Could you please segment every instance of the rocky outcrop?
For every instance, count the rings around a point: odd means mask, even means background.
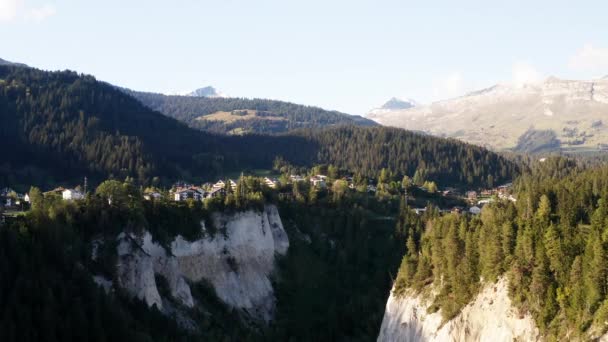
[[[465,307],[460,314],[447,322],[443,322],[440,312],[428,313],[427,308],[432,304],[432,298],[426,298],[419,294],[410,293],[400,298],[395,297],[392,293],[388,301],[379,336],[377,341],[491,341],[495,342],[508,341],[535,341],[539,339],[539,332],[534,323],[533,319],[528,315],[521,315],[512,307],[508,292],[507,281],[504,277],[496,283],[486,285],[472,302]]]
[[[256,319],[267,321],[272,318],[275,306],[274,291],[269,277],[274,270],[275,254],[285,254],[289,246],[289,242],[276,207],[268,204],[263,211],[246,211],[229,215],[220,213],[212,215],[213,225],[221,230],[215,236],[193,241],[188,241],[178,235],[167,250],[153,241],[152,237],[147,231],[139,237],[122,233],[119,237],[118,251],[119,259],[117,277],[118,285],[133,295],[145,301],[149,306],[156,305],[159,309],[163,309],[163,300],[156,285],[155,275],[160,275],[166,279],[173,298],[189,308],[195,305],[188,283],[206,280],[213,286],[219,298],[230,307],[238,309]],[[203,221],[200,228],[205,230]]]

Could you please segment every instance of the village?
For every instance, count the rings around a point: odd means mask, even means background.
[[[297,175],[283,176],[279,178],[273,177],[257,177],[259,182],[268,190],[276,192],[280,199],[289,200],[294,199],[295,185],[306,186],[318,192],[326,192],[337,191],[338,187],[346,188],[350,191],[366,193],[372,196],[382,196],[382,192],[401,195],[406,197],[415,214],[422,214],[428,210],[427,204],[432,198],[446,199],[446,205],[439,207],[439,212],[443,214],[450,213],[463,213],[478,215],[484,206],[496,200],[517,201],[511,192],[512,184],[510,183],[488,189],[463,191],[453,188],[437,189],[433,182],[430,187],[426,181],[423,185],[415,185],[405,181],[396,186],[393,181],[391,186],[369,179],[366,184],[356,184],[352,175],[333,178],[323,174],[316,174],[311,176]],[[179,202],[190,201],[201,202],[226,196],[230,192],[235,192],[239,180],[229,179],[219,179],[216,183],[205,183],[200,186],[183,182],[176,182],[168,191],[150,187],[141,191],[143,201],[170,201]],[[7,217],[15,216],[29,209],[30,201],[29,193],[20,193],[8,187],[0,190],[0,223]],[[66,187],[58,187],[42,193],[44,197],[53,196],[64,201],[77,201],[85,199],[87,194],[85,177],[84,186]],[[451,203],[459,203],[456,205],[448,205]]]

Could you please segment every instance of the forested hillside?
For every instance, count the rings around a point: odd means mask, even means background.
[[[518,171],[517,165],[508,160],[483,148],[453,140],[441,139],[400,129],[384,127],[364,128],[344,127],[335,129],[315,130],[308,130],[294,133],[295,136],[300,136],[313,141],[319,146],[317,157],[319,161],[336,165],[342,168],[359,172],[367,176],[376,176],[381,168],[386,168],[394,174],[413,176],[418,170],[428,178],[437,181],[443,185],[480,186],[494,186],[511,179]]]
[[[342,125],[375,126],[374,122],[359,116],[350,115],[334,111],[330,111],[315,107],[274,100],[262,99],[230,98],[217,98],[186,96],[169,96],[161,94],[131,91],[124,89],[127,93],[133,96],[150,108],[183,122],[194,128],[217,133],[239,134],[246,133],[274,133],[285,132],[299,128],[315,128]]]
[[[461,184],[470,186],[497,184],[512,178],[517,171],[516,165],[501,157],[482,148],[454,141],[425,136],[393,128],[348,126],[329,129],[307,129],[288,134],[269,136],[256,135],[234,136],[215,135],[189,128],[184,124],[149,109],[117,89],[92,77],[71,72],[47,72],[34,69],[0,66],[0,144],[5,147],[0,165],[0,185],[33,184],[41,185],[80,180],[85,176],[94,179],[135,177],[145,184],[154,181],[167,183],[176,179],[207,180],[233,172],[256,168],[271,169],[274,159],[281,157],[293,164],[308,167],[318,164],[332,164],[338,168],[360,173],[368,177],[376,177],[383,167],[395,175],[412,175],[418,170],[424,173],[427,179],[438,181],[440,185]]]
[[[560,159],[550,159],[516,181],[517,200],[515,204],[508,201],[492,203],[486,206],[478,218],[453,214],[442,216],[430,210],[422,219],[408,213],[407,209],[402,212],[403,231],[407,236],[407,254],[403,260],[395,286],[396,295],[402,295],[408,287],[421,291],[433,282],[439,291],[432,310],[441,309],[445,320],[453,317],[476,295],[481,286],[480,277],[485,282],[492,282],[505,273],[510,282],[510,296],[521,313],[531,313],[544,337],[550,340],[562,337],[578,340],[591,340],[605,333],[608,319],[608,181],[608,167],[601,167],[582,172],[573,163]]]

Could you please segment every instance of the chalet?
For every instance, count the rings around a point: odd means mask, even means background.
[[[477,200],[478,195],[476,191],[467,191],[466,194],[467,199],[471,200],[472,201]]]
[[[222,181],[224,180],[219,180],[219,181],[215,183],[212,187],[212,189],[220,189],[218,188],[225,189],[226,187],[226,182]],[[235,189],[237,185],[237,184],[234,180],[230,179],[229,178],[230,189]]]
[[[276,178],[272,178],[266,177],[264,179],[264,183],[269,187],[273,189],[275,189],[278,185],[278,181]]]
[[[474,206],[469,209],[469,212],[474,215],[479,215],[481,212],[481,208],[477,207],[479,206]]]
[[[58,187],[54,189],[43,193],[43,196],[48,196],[53,195],[62,196],[63,193],[66,189],[62,187]]]
[[[145,194],[144,192],[143,198],[148,201],[153,200],[159,200],[163,197],[162,196],[159,192],[146,192]]]
[[[65,200],[80,200],[85,198],[84,193],[78,190],[74,189],[65,189],[62,193],[62,198]]]
[[[423,213],[427,211],[427,208],[415,208],[413,209],[414,211],[417,215],[421,215]]]
[[[219,180],[219,181],[214,184],[213,184],[212,188],[214,189],[225,188],[225,182],[223,180]]]
[[[188,188],[180,188],[176,189],[173,193],[175,202],[176,201],[183,201],[188,199],[192,199],[196,201],[201,201],[204,197],[205,199],[205,192],[201,189],[197,187],[190,187]]]
[[[508,200],[515,203],[518,200],[511,194],[503,193],[499,193],[498,197],[501,199]]]
[[[290,181],[294,183],[297,182],[302,182],[306,180],[305,177],[298,175],[290,175]]]
[[[207,199],[213,198],[225,195],[226,191],[224,188],[213,188],[212,190],[207,193],[206,192],[205,199]]]
[[[323,175],[317,175],[310,178],[310,180],[311,184],[315,187],[323,188],[327,186],[326,185],[327,176]]]
[[[494,201],[492,198],[487,199],[479,200],[477,203],[478,206],[483,206],[490,203]]]

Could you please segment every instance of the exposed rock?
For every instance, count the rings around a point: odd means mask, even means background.
[[[118,237],[118,245],[117,250],[118,254],[117,275],[117,282],[119,286],[138,298],[144,300],[149,307],[155,305],[162,310],[162,301],[155,282],[154,272],[153,259],[140,248],[136,243],[132,237],[122,232]]]
[[[94,282],[99,286],[103,288],[106,294],[111,292],[113,284],[112,281],[100,275],[94,275],[93,278]]]
[[[508,293],[507,280],[502,278],[496,283],[486,285],[472,302],[467,305],[456,317],[442,324],[441,311],[429,314],[426,309],[432,304],[432,298],[425,298],[421,295],[410,294],[400,298],[395,297],[392,293],[388,301],[379,336],[377,341],[490,341],[494,342],[509,341],[535,341],[539,339],[539,332],[530,315],[520,316],[512,306]]]
[[[275,253],[280,254],[286,253],[289,243],[275,206],[267,206],[263,213],[251,211],[243,212],[228,216],[220,214],[212,215],[215,227],[224,227],[226,231],[226,236],[218,234],[213,238],[189,242],[178,236],[171,246],[173,253],[177,257],[180,270],[188,279],[195,281],[205,279],[212,284],[219,298],[228,305],[242,310],[253,316],[267,321],[272,318],[275,304],[273,290],[269,277],[274,269],[274,259]]]
[[[225,234],[218,233],[214,236],[190,242],[178,235],[171,244],[170,254],[160,245],[152,241],[152,236],[146,231],[140,239],[123,233],[119,237],[118,252],[119,256],[118,275],[118,284],[133,295],[146,301],[149,306],[156,305],[162,310],[163,306],[155,281],[154,275],[159,274],[166,278],[170,288],[172,296],[185,306],[191,307],[195,305],[187,280],[194,282],[205,279],[213,286],[218,297],[229,306],[248,314],[253,318],[268,321],[273,317],[275,306],[274,292],[269,278],[274,269],[274,254],[285,254],[290,245],[276,207],[268,204],[262,212],[252,210],[229,215],[218,213],[212,215],[214,226],[224,228]],[[200,226],[204,230],[204,221]]]

